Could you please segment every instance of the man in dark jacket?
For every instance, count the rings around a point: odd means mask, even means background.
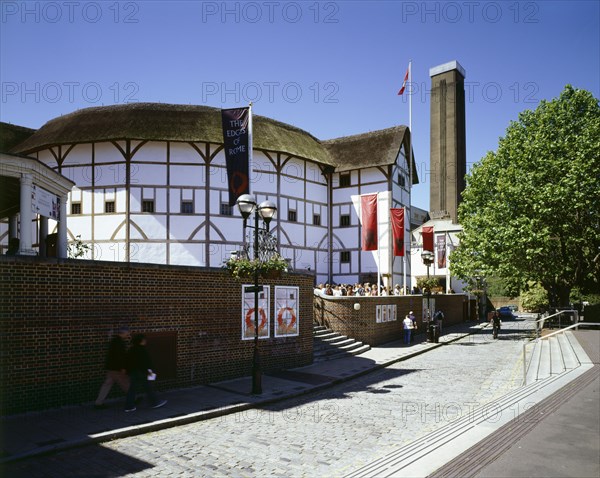
[[[129,337],[129,330],[125,327],[121,327],[113,337],[109,344],[105,365],[106,373],[106,377],[95,402],[95,408],[104,408],[104,402],[110,391],[114,383],[117,383],[125,393],[128,391],[130,382],[126,370],[126,341]]]
[[[144,390],[152,408],[159,408],[166,404],[167,400],[159,400],[153,390],[152,383],[156,377],[150,357],[146,348],[146,337],[142,334],[136,334],[132,340],[132,345],[127,354],[127,370],[129,374],[131,383],[127,395],[125,409],[126,412],[132,412],[136,410],[135,401],[137,390]]]

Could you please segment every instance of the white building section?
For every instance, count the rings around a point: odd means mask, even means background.
[[[70,239],[80,235],[82,242],[93,245],[90,259],[217,267],[243,244],[242,221],[237,208],[228,206],[227,176],[219,109],[199,106],[135,103],[124,105],[83,109],[50,121],[13,150],[36,158],[75,183],[66,205]],[[271,224],[271,230],[276,236],[282,257],[289,258],[293,269],[314,272],[316,282],[375,282],[379,262],[384,261],[379,270],[387,285],[402,283],[406,267],[410,278],[410,264],[390,257],[389,207],[405,207],[410,218],[409,166],[406,160],[410,131],[403,126],[323,142],[303,130],[265,117],[254,116],[253,161],[251,175],[251,189],[258,202],[269,199],[277,204],[277,216]],[[360,218],[352,198],[371,192],[381,193],[381,215],[382,247],[378,260],[373,253],[361,252]],[[407,220],[405,238],[410,251],[410,224]],[[413,183],[419,182],[414,173]]]

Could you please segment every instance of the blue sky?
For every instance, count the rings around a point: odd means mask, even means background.
[[[410,58],[413,62],[413,118],[414,148],[421,184],[414,188],[413,205],[429,209],[429,68],[457,59],[466,71],[467,163],[474,164],[488,151],[495,149],[511,120],[516,120],[520,111],[537,107],[540,100],[557,97],[567,83],[588,90],[600,98],[600,1],[481,1],[433,2],[411,1],[268,1],[246,2],[86,1],[27,2],[2,0],[0,26],[0,120],[37,129],[52,118],[85,107],[140,101],[233,107],[253,101],[255,113],[293,124],[324,140],[408,123],[408,95],[396,96]]]

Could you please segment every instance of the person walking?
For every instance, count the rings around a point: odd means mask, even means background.
[[[496,339],[498,338],[498,334],[501,326],[501,321],[500,316],[497,310],[493,312],[493,313],[490,321],[492,325],[493,333],[493,338]]]
[[[414,338],[417,328],[417,321],[415,316],[412,310],[411,310],[408,315],[408,316],[411,320],[413,325],[413,327],[411,331],[410,343],[412,343],[414,342]]]
[[[152,408],[159,408],[165,405],[167,401],[158,399],[153,389],[152,384],[156,377],[151,359],[146,348],[146,337],[142,334],[135,334],[132,340],[132,345],[127,354],[127,368],[130,378],[130,385],[126,400],[125,412],[131,412],[136,411],[135,400],[137,390],[144,390]]]
[[[413,328],[413,323],[408,314],[403,321],[404,337],[404,342],[405,346],[410,344],[411,332]]]
[[[96,409],[106,408],[104,402],[115,382],[127,394],[130,385],[130,381],[126,369],[126,341],[130,336],[129,328],[121,327],[117,331],[112,338],[109,344],[105,362],[106,378],[100,389],[94,405]]]

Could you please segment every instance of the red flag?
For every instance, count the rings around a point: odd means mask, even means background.
[[[378,250],[377,224],[377,193],[373,194],[361,196],[361,207],[362,229],[362,251]]]
[[[398,95],[403,95],[403,94],[405,90],[406,84],[408,80],[409,76],[409,68],[407,68],[406,72],[401,89],[399,90]]]
[[[404,256],[404,216],[405,212],[404,208],[391,208],[390,213],[393,237],[393,244],[394,256]]]
[[[437,248],[438,268],[446,268],[446,236],[439,235],[437,238]]]
[[[430,227],[423,227],[422,230],[423,250],[425,251],[429,251],[434,252],[434,248],[433,237],[434,230],[433,226],[428,226]]]

